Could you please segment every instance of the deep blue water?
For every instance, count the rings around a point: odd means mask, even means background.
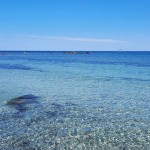
[[[55,150],[68,149],[99,150],[103,149],[128,150],[132,149],[139,150],[143,150],[150,149],[150,52],[91,52],[87,53],[83,52],[78,52],[75,54],[69,54],[65,52],[5,52],[0,52],[0,149],[8,150],[11,149],[19,150],[24,149],[40,149],[45,150],[50,149]]]

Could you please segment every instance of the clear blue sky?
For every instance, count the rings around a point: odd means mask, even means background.
[[[0,0],[0,50],[16,50],[84,50],[116,50],[120,49],[127,50],[150,50],[150,0]]]

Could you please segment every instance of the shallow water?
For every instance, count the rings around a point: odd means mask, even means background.
[[[0,149],[9,150],[35,149],[48,150],[46,149],[55,150],[77,149],[86,150],[98,150],[103,149],[107,150],[111,149],[116,150],[143,150],[150,150],[150,52],[90,52],[90,54],[76,53],[78,54],[68,54],[64,52],[1,52],[4,54],[0,56]],[[38,96],[37,103],[26,103],[22,112],[14,106],[6,105],[10,100],[27,94],[31,94]]]

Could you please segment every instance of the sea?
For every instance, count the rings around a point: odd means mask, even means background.
[[[150,150],[150,52],[110,52],[81,51],[75,52],[55,51],[1,51],[0,54],[0,150]]]

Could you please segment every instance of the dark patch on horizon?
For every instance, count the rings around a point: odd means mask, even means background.
[[[90,52],[88,51],[66,51],[65,54],[90,54]]]

